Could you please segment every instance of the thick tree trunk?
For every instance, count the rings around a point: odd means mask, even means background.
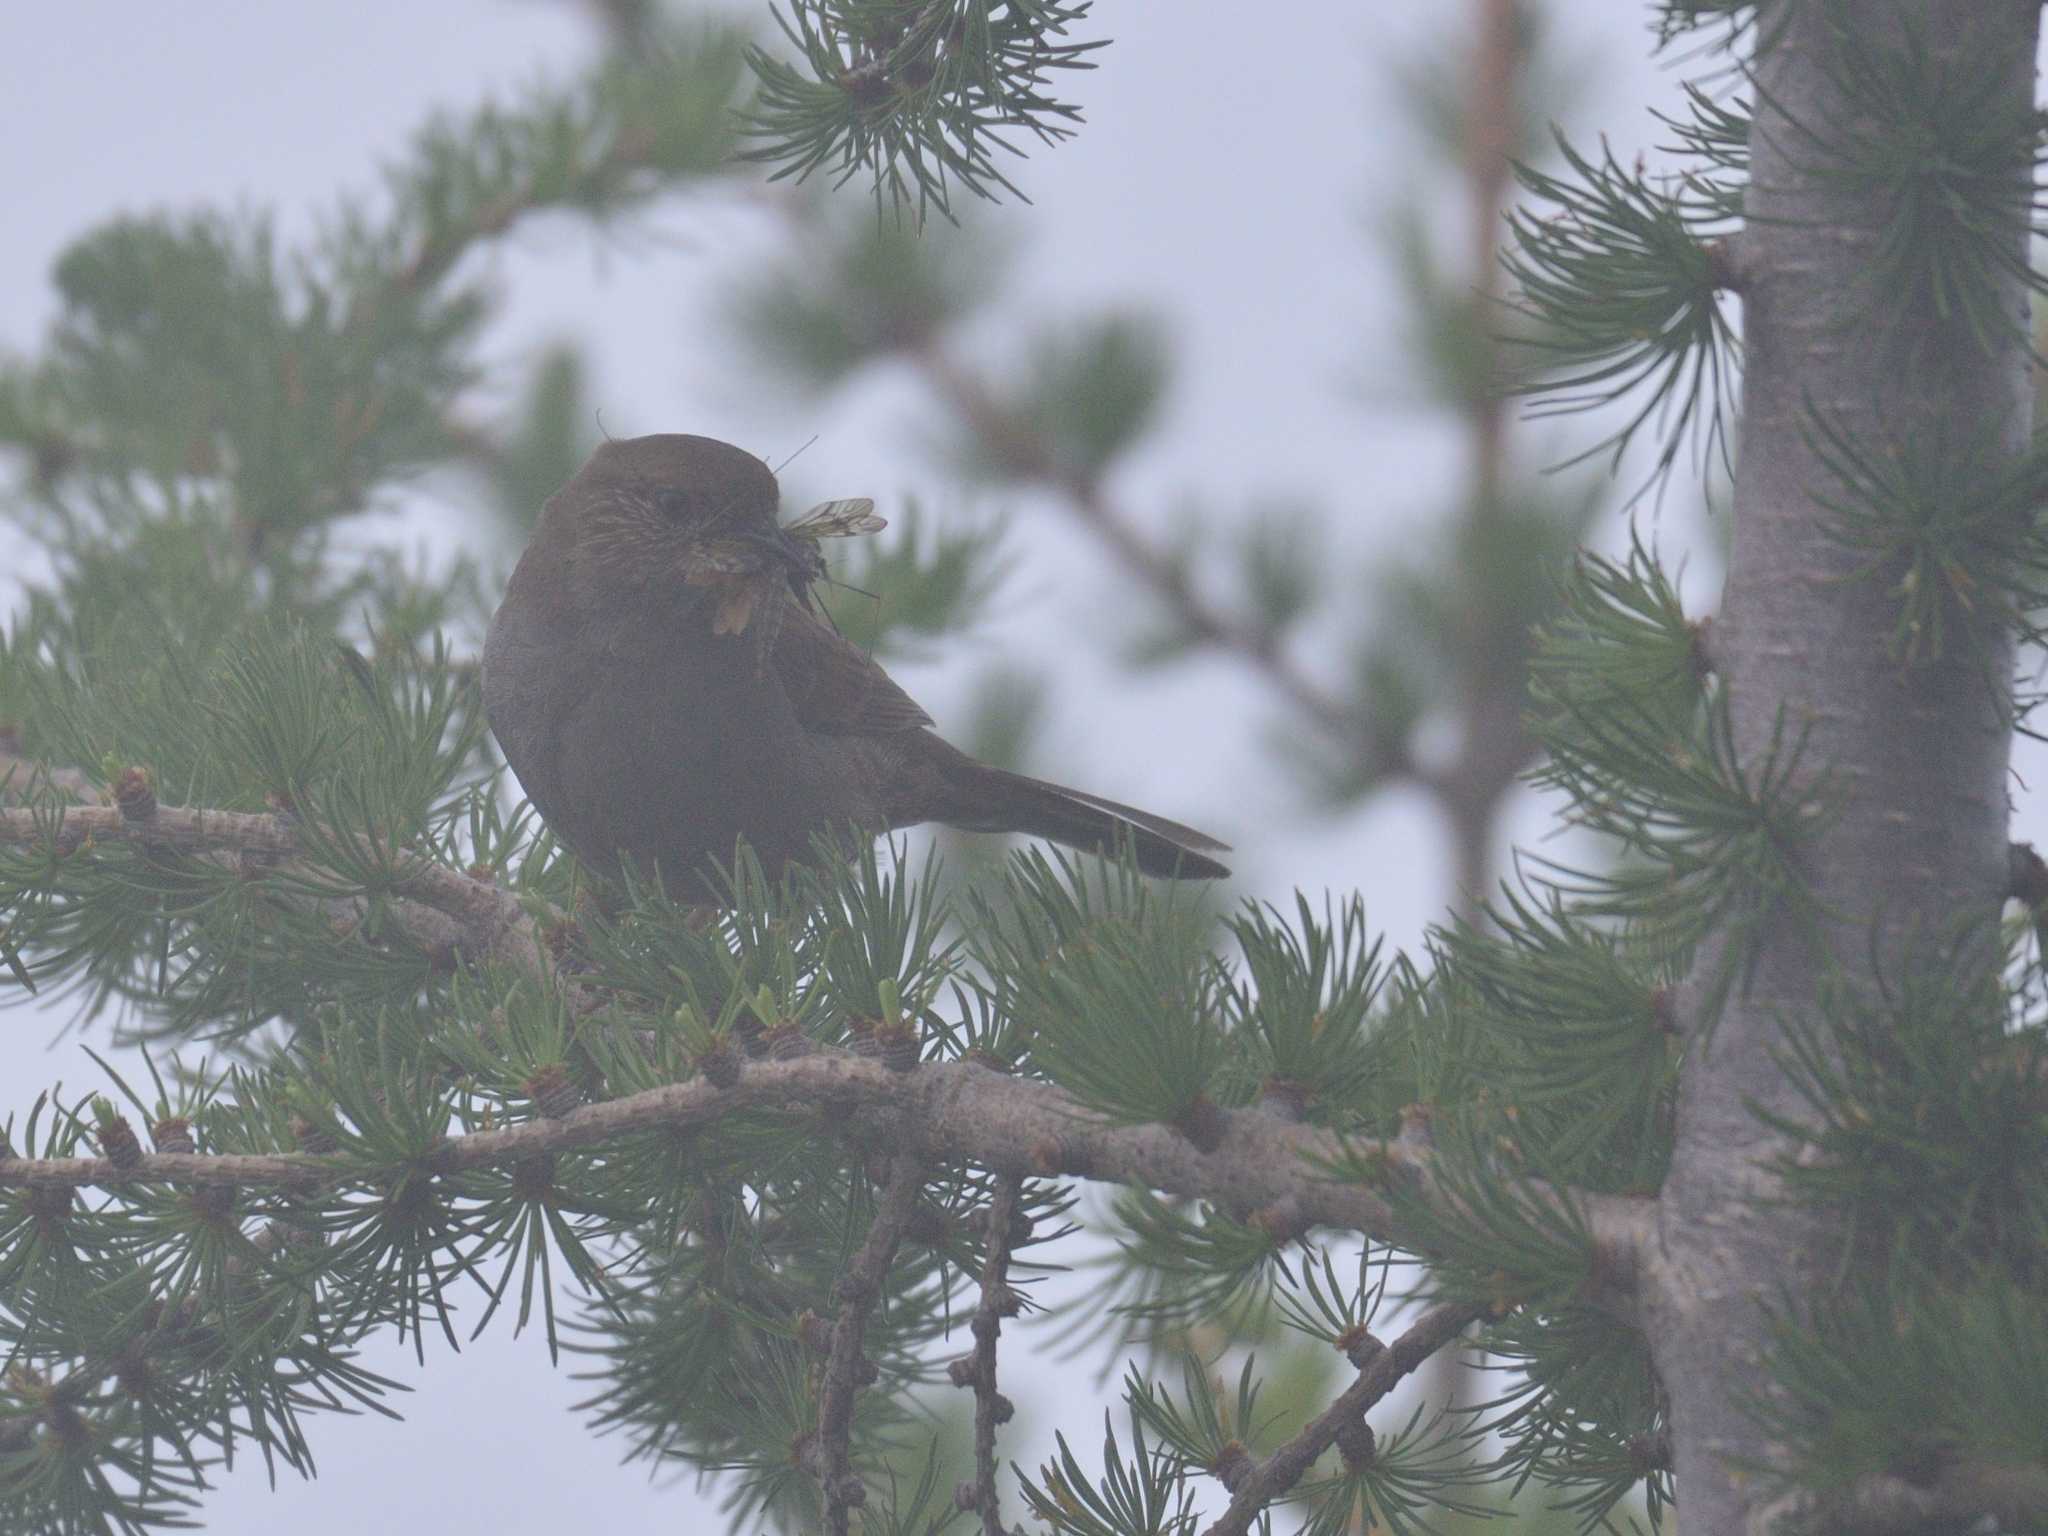
[[[1842,810],[1812,841],[1804,872],[1828,920],[1820,946],[1795,922],[1768,923],[1759,956],[1711,1034],[1693,1017],[1673,1169],[1662,1199],[1660,1272],[1649,1335],[1671,1401],[1680,1517],[1686,1536],[1766,1531],[1777,1514],[1766,1480],[1744,1474],[1740,1462],[1769,1463],[1773,1450],[1739,1404],[1766,1380],[1764,1303],[1817,1292],[1841,1263],[1839,1238],[1814,1211],[1766,1205],[1783,1143],[1758,1120],[1757,1107],[1796,1118],[1802,1109],[1771,1056],[1788,1015],[1811,1014],[1827,957],[1861,984],[1964,913],[1994,914],[2005,878],[2009,730],[1994,692],[2011,674],[2010,641],[1952,643],[1943,658],[1909,667],[1887,652],[1898,609],[1894,575],[1854,576],[1858,558],[1825,535],[1813,493],[1835,489],[1801,431],[1810,403],[1879,454],[1945,423],[1950,443],[1981,432],[1988,460],[2020,450],[2029,427],[2029,371],[2016,335],[1986,353],[1958,317],[1908,295],[1863,287],[1886,208],[1875,193],[1816,174],[1827,154],[1792,123],[1870,138],[1898,132],[1898,123],[1853,123],[1827,69],[1831,17],[1892,43],[1911,33],[1944,59],[2007,62],[2007,104],[2031,100],[2039,7],[2006,0],[1853,0],[1840,4],[1763,4],[1759,30],[1783,29],[1760,61],[1742,270],[1746,367],[1733,557],[1713,643],[1744,763],[1761,763],[1777,726],[1810,731],[1808,761],[1838,773]],[[2026,297],[2016,283],[2005,296],[2015,331],[2022,327]],[[2026,239],[2016,216],[2011,238],[2017,253]]]

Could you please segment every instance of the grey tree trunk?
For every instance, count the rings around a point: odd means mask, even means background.
[[[1787,1016],[1812,1012],[1826,956],[1860,986],[1962,913],[1994,914],[2005,884],[2009,726],[2002,716],[2012,643],[1953,644],[1940,660],[1909,666],[1887,652],[1899,607],[1891,576],[1854,576],[1857,557],[1823,534],[1813,492],[1831,487],[1802,430],[1809,402],[1879,453],[1943,423],[1983,434],[1989,475],[2025,442],[2030,416],[2029,367],[2017,335],[1986,352],[1959,318],[1907,293],[1858,297],[1885,211],[1874,192],[1815,174],[1826,154],[1788,120],[1869,137],[1898,125],[1851,121],[1826,68],[1831,16],[1896,39],[1908,25],[1943,57],[2007,63],[2001,88],[2016,107],[2031,102],[2039,6],[2007,0],[1852,0],[1840,5],[1778,1],[1760,6],[1759,27],[1784,29],[1761,61],[1751,142],[1752,180],[1740,253],[1746,368],[1732,561],[1713,647],[1745,765],[1762,761],[1777,723],[1810,731],[1809,761],[1839,774],[1842,811],[1814,840],[1805,873],[1828,918],[1818,947],[1795,923],[1769,923],[1755,967],[1710,1034],[1699,1029],[1695,990],[1673,1168],[1661,1204],[1661,1271],[1648,1331],[1671,1404],[1680,1517],[1686,1536],[1765,1531],[1784,1509],[1731,1459],[1768,1463],[1773,1449],[1739,1406],[1764,1380],[1765,1303],[1825,1286],[1842,1260],[1839,1237],[1809,1210],[1758,1205],[1774,1191],[1770,1163],[1786,1151],[1752,1106],[1797,1118],[1802,1108],[1770,1055]],[[2027,297],[2016,281],[2006,294],[2015,330],[2022,329]],[[2017,208],[2011,238],[2018,252],[2026,239]]]

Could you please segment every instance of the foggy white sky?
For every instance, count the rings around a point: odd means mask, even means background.
[[[1397,293],[1369,234],[1372,209],[1415,178],[1391,80],[1396,65],[1463,20],[1467,6],[1305,2],[1280,8],[1185,0],[1175,6],[1100,6],[1113,47],[1069,87],[1089,117],[1078,141],[1031,157],[1020,179],[1036,205],[1002,215],[1027,238],[1014,299],[1023,322],[1137,301],[1165,317],[1182,365],[1163,425],[1114,483],[1117,500],[1156,527],[1190,496],[1218,509],[1283,492],[1335,509],[1344,552],[1395,546],[1459,495],[1460,444],[1443,422],[1395,407],[1404,387]],[[567,0],[302,0],[290,5],[202,0],[170,7],[76,0],[63,6],[8,6],[0,20],[8,78],[0,109],[10,216],[0,227],[0,347],[34,349],[54,308],[47,272],[63,245],[109,215],[153,208],[274,207],[292,232],[399,152],[424,114],[575,70],[596,34]],[[1029,555],[1002,593],[1001,616],[945,661],[897,671],[945,729],[958,727],[970,677],[1009,647],[1029,647],[1057,685],[1043,759],[1074,782],[1216,831],[1238,846],[1239,890],[1279,900],[1294,888],[1364,889],[1372,919],[1406,945],[1448,900],[1446,848],[1425,806],[1401,794],[1333,820],[1310,815],[1266,752],[1275,717],[1255,682],[1222,660],[1165,672],[1135,692],[1110,663],[1123,581],[1054,510],[1020,499],[1011,542]],[[757,378],[722,366],[712,313],[723,284],[766,244],[762,214],[727,196],[663,208],[658,243],[599,244],[574,220],[550,219],[490,258],[513,302],[487,359],[516,375],[545,343],[567,334],[588,344],[605,425],[616,434],[684,430],[729,438],[776,460],[816,435],[790,479],[810,492],[960,504],[920,449],[921,394],[889,372],[824,405],[766,398]],[[416,1385],[405,1421],[316,1419],[311,1426],[323,1476],[269,1490],[255,1457],[226,1477],[200,1512],[209,1530],[347,1533],[403,1520],[407,1529],[513,1535],[606,1527],[690,1529],[686,1494],[617,1465],[619,1442],[591,1439],[567,1406],[583,1393],[532,1334],[515,1342],[499,1327],[456,1359],[435,1349],[424,1372],[393,1350],[370,1362]],[[1648,60],[1648,6],[1633,0],[1552,0],[1562,51],[1587,63],[1569,126],[1610,132],[1623,153],[1659,138],[1643,107],[1674,97],[1674,73]],[[93,1075],[73,1036],[51,1044],[60,1020],[20,1008],[0,1018],[0,1117],[60,1078],[77,1094]],[[470,513],[414,496],[402,536],[436,548],[475,530]],[[1013,1391],[1036,1426],[1049,1428],[1050,1376],[1018,1389],[1027,1334],[1004,1348]],[[1064,1421],[1092,1459],[1100,1410],[1075,1411],[1071,1378],[1057,1391]],[[1004,1453],[1032,1466],[1046,1446],[1018,1442]],[[1525,814],[1515,836],[1540,836],[1541,822]],[[14,562],[0,528],[0,576]]]

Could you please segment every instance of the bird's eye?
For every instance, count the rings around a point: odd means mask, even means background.
[[[690,511],[690,499],[686,492],[673,488],[666,488],[657,492],[655,498],[656,505],[664,515],[674,518],[681,518]]]

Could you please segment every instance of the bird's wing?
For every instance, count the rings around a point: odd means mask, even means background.
[[[826,620],[790,598],[778,594],[782,611],[769,660],[788,698],[801,725],[810,732],[831,735],[885,735],[930,726],[931,718],[887,674],[871,656],[834,630]]]

